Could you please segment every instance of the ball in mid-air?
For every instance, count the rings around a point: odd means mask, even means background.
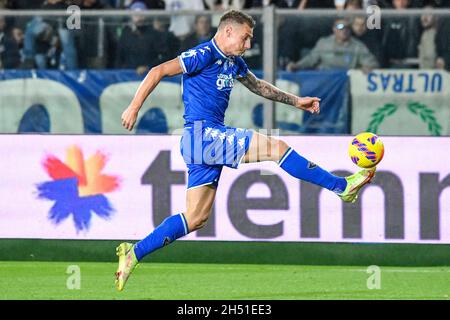
[[[376,135],[372,133],[368,132],[364,132],[357,135],[353,138],[349,146],[349,155],[352,161],[357,165],[362,168],[371,168],[377,165],[382,159],[384,155],[384,146],[380,138]]]

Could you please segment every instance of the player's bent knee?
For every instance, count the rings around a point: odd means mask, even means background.
[[[285,141],[273,138],[272,137],[270,142],[271,144],[271,152],[272,158],[271,160],[275,161],[279,161],[285,153],[289,148],[288,144]]]
[[[285,141],[281,140],[279,140],[279,145],[280,157],[282,157],[289,148],[289,146]]]

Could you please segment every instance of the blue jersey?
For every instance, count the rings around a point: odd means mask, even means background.
[[[214,39],[213,39],[182,53],[178,58],[183,70],[183,100],[185,108],[185,125],[189,125],[196,121],[204,120],[208,122],[217,124],[224,125],[224,118],[235,79],[241,77],[245,77],[248,71],[247,65],[240,56],[226,56],[218,47]]]

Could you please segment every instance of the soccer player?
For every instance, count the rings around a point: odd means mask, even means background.
[[[208,220],[215,197],[219,179],[223,166],[235,168],[242,162],[275,161],[284,170],[294,177],[319,185],[337,194],[343,201],[354,202],[360,189],[372,179],[375,173],[375,169],[361,171],[348,177],[340,177],[333,175],[303,157],[281,140],[247,129],[228,127],[224,125],[224,115],[228,105],[230,94],[236,79],[254,93],[271,100],[284,103],[315,114],[320,112],[320,99],[315,97],[300,97],[283,91],[271,84],[256,77],[247,67],[242,57],[245,51],[250,48],[255,22],[252,17],[240,11],[230,10],[221,17],[217,32],[211,40],[201,44],[175,58],[151,69],[140,85],[132,101],[122,115],[122,124],[127,130],[132,130],[136,122],[139,110],[146,99],[164,77],[183,74],[183,100],[185,108],[185,120],[184,131],[181,141],[181,152],[188,169],[188,182],[186,211],[167,218],[144,239],[134,244],[122,243],[115,249],[119,259],[119,265],[116,274],[116,288],[122,291],[130,274],[143,257],[187,234],[203,227]]]

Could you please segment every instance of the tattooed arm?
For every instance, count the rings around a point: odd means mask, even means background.
[[[250,70],[246,76],[238,79],[241,83],[254,93],[265,98],[278,102],[294,106],[297,108],[308,111],[312,113],[319,113],[320,109],[320,99],[313,97],[299,97],[295,95],[288,93],[265,81],[257,78]]]

